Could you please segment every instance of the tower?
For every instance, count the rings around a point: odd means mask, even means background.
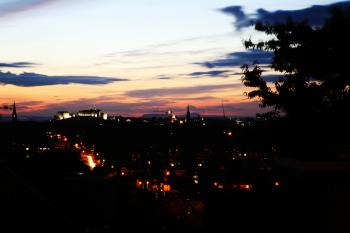
[[[188,104],[186,118],[186,122],[190,122],[191,118],[190,110],[190,106]]]
[[[226,119],[226,115],[224,106],[223,101],[222,99],[222,106],[223,114],[223,118]]]
[[[13,109],[12,107],[13,112],[12,110],[12,117],[11,115],[12,119],[12,122],[17,122],[17,118],[16,105],[14,100]]]

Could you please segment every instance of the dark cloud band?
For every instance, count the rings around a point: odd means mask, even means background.
[[[4,73],[0,71],[0,84],[4,85],[8,84],[25,87],[41,86],[54,85],[76,84],[97,85],[108,84],[113,82],[120,81],[128,81],[128,79],[114,78],[103,77],[95,76],[50,76],[33,73],[23,73],[19,75],[8,72]]]
[[[148,89],[134,90],[127,92],[126,95],[130,97],[143,98],[164,97],[180,96],[184,95],[193,94],[205,94],[221,90],[238,88],[242,86],[241,84],[222,84],[220,85],[207,85],[195,86],[185,87],[163,88],[158,88]]]
[[[350,14],[350,1],[344,1],[336,3],[327,5],[315,5],[308,8],[301,9],[297,10],[288,10],[268,11],[262,8],[258,9],[255,13],[251,14],[246,14],[243,10],[242,6],[231,6],[221,9],[222,12],[230,15],[234,16],[235,20],[234,25],[238,30],[242,28],[247,27],[254,25],[258,21],[269,24],[273,24],[286,22],[287,18],[297,22],[306,21],[313,26],[318,26],[323,25],[325,21],[330,15],[331,9],[338,9],[342,11],[346,14]]]
[[[203,66],[207,68],[224,67],[240,67],[244,64],[250,64],[254,63],[264,65],[271,64],[273,55],[273,53],[259,50],[247,50],[249,51],[238,52],[234,52],[226,55],[225,58],[220,59],[216,60],[203,62],[199,63],[194,63]]]
[[[213,77],[226,77],[228,72],[231,72],[228,70],[210,70],[212,71],[200,72],[194,72],[190,74],[189,75],[189,76],[196,77],[208,76]]]
[[[13,68],[28,68],[33,67],[38,65],[38,64],[30,62],[15,62],[13,63],[0,63],[0,67]]]

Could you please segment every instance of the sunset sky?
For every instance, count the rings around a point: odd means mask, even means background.
[[[256,40],[266,37],[254,31],[250,24],[256,20],[271,22],[282,20],[287,16],[299,21],[307,17],[311,23],[317,24],[327,16],[328,9],[334,5],[342,7],[350,6],[350,1],[339,2],[324,0],[266,0],[262,1],[254,0],[105,0],[0,0],[0,106],[10,105],[16,100],[19,116],[51,116],[58,111],[76,111],[95,107],[113,115],[140,116],[146,113],[156,113],[171,109],[178,114],[184,114],[188,103],[194,111],[206,115],[221,114],[221,102],[223,101],[228,115],[237,116],[253,116],[260,111],[257,101],[249,100],[242,94],[247,90],[241,83],[240,65],[257,61],[262,64],[268,64],[272,54],[255,51],[245,51],[242,41],[251,37]],[[0,110],[1,115],[10,114],[10,111]]]

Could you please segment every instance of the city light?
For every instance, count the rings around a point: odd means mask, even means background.
[[[277,189],[280,185],[279,181],[275,181],[277,182],[274,182],[274,185]]]
[[[88,165],[92,171],[96,166],[96,165],[92,157],[93,156],[88,155],[87,157],[88,161]]]
[[[143,188],[143,182],[142,181],[137,179],[136,182],[136,188],[141,189],[139,188]]]
[[[239,189],[249,191],[253,188],[253,185],[251,184],[240,184],[239,187]]]
[[[180,165],[181,163],[174,158],[169,158],[168,168],[163,168],[163,178],[159,177],[151,180],[144,180],[145,177],[136,179],[133,168],[129,167],[130,171],[124,167],[120,168],[119,173],[121,177],[129,175],[128,176],[134,177],[136,181],[134,184],[137,189],[152,192],[157,196],[160,192],[165,196],[167,192],[179,192],[168,184],[160,183],[161,182],[168,182],[169,177],[173,174],[175,177],[182,176],[185,172]],[[104,167],[108,162],[104,157],[97,152],[95,152],[95,145],[86,145],[80,140],[75,142],[72,138],[73,143],[69,144],[68,139],[65,135],[49,134],[54,136],[60,145],[80,152],[81,160],[83,162],[92,170],[97,166]],[[221,192],[232,189],[248,192],[253,190],[253,184],[245,183],[238,183],[234,184],[224,183],[215,179],[211,184],[211,187]],[[230,151],[232,160],[244,159],[242,157],[253,157],[254,153],[250,154],[234,149]],[[196,161],[193,165],[199,171],[209,164],[205,157],[198,157]],[[196,173],[191,177],[194,185],[198,187],[202,183],[204,188],[206,180],[200,181],[200,174]],[[108,174],[103,177],[108,180],[113,178],[118,175],[118,171],[106,173]],[[148,157],[144,162],[144,168],[149,170],[150,166],[154,164]],[[178,147],[175,149],[169,149],[169,154],[182,151],[184,148]],[[280,187],[280,184],[278,180],[274,180],[271,187],[276,189]],[[224,135],[227,137],[233,136],[232,131],[224,131]],[[111,169],[117,168],[116,164],[110,164],[107,166]],[[221,170],[225,170],[224,164],[217,167]],[[139,159],[136,155],[131,158],[137,161]],[[174,169],[175,167],[179,167],[179,169]],[[176,132],[171,131],[174,135]],[[29,146],[25,149],[29,150]],[[150,146],[151,150],[152,146]]]
[[[171,190],[171,186],[167,184],[164,184],[163,187],[164,192],[170,192]]]

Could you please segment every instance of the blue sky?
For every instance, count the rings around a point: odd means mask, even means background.
[[[231,115],[253,115],[258,112],[257,103],[246,99],[243,95],[244,89],[240,84],[239,67],[217,67],[213,70],[203,64],[208,61],[222,61],[244,50],[241,41],[249,37],[260,38],[265,36],[257,34],[251,27],[234,28],[235,16],[223,13],[220,9],[232,6],[241,6],[243,11],[250,17],[254,17],[258,8],[273,12],[277,10],[294,10],[306,8],[312,5],[327,5],[336,1],[288,0],[281,1],[269,0],[264,1],[250,0],[231,1],[225,0],[101,0],[0,0],[0,71],[12,73],[5,80],[0,73],[0,104],[7,104],[16,99],[19,104],[19,110],[28,115],[52,115],[55,111],[64,110],[74,111],[82,107],[97,106],[113,114],[136,115],[171,108],[182,112],[189,103],[203,113],[214,114],[216,105],[219,108],[222,99],[232,108]],[[131,93],[155,91],[160,88],[170,91],[168,96],[163,91],[161,96],[153,95],[148,98],[127,94]],[[10,77],[20,81],[27,76],[35,80],[28,85],[6,81]],[[115,82],[90,82],[79,81],[79,76],[83,80],[87,75],[91,79],[110,79],[119,80]],[[47,81],[42,85],[33,85],[43,79],[35,75],[44,75],[53,82]],[[32,74],[26,76],[23,72]],[[187,91],[175,92],[182,89]]]

